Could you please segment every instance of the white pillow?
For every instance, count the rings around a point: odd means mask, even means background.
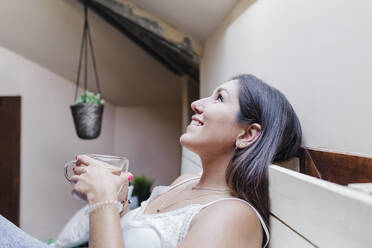
[[[88,211],[89,209],[89,205],[86,205],[75,213],[71,219],[67,223],[62,230],[57,239],[55,243],[50,244],[50,247],[57,248],[69,248],[77,246],[88,242],[89,238],[89,215]],[[133,186],[128,186],[128,197],[132,197],[131,196],[133,190]]]
[[[73,216],[64,227],[58,237],[55,243],[53,243],[49,246],[57,248],[69,248],[77,246],[87,242],[89,239],[89,215],[88,213],[89,205],[86,205],[75,213]]]

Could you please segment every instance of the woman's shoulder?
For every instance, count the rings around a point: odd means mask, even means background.
[[[237,224],[241,223],[246,225],[248,221],[255,226],[260,226],[261,223],[254,208],[239,198],[235,198],[231,197],[232,198],[224,198],[217,200],[212,204],[208,205],[203,210],[201,213],[205,214],[208,217],[222,219],[220,218],[225,218],[229,219]]]
[[[200,211],[193,221],[190,230],[193,233],[202,233],[208,230],[208,233],[214,233],[216,237],[222,237],[221,241],[216,238],[215,242],[227,242],[234,243],[237,247],[241,247],[237,244],[250,244],[254,247],[260,247],[263,238],[263,234],[260,221],[254,209],[242,201],[231,198],[225,200],[221,200],[207,206]]]
[[[202,214],[204,215],[205,221],[211,221],[215,220],[215,222],[223,223],[227,226],[235,227],[239,228],[239,227],[243,228],[251,233],[257,231],[261,232],[261,223],[254,209],[248,204],[238,198],[226,198],[215,202],[215,203],[208,206],[209,207],[204,208]]]

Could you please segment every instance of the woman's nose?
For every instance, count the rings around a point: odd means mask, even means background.
[[[198,101],[195,101],[191,103],[191,107],[194,112],[198,114],[201,114],[203,111],[203,107],[200,100],[196,100]]]

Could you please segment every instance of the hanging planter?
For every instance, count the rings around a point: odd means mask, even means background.
[[[81,45],[78,69],[77,77],[76,81],[75,102],[74,104],[70,106],[76,131],[79,138],[84,139],[96,139],[100,134],[101,130],[104,105],[104,100],[101,99],[101,92],[98,75],[91,35],[88,20],[87,4],[85,0],[84,2],[84,11],[85,17],[82,41]],[[98,93],[95,94],[87,90],[87,86],[88,80],[87,76],[88,68],[87,69],[88,61],[88,47],[89,45],[93,67],[95,74],[97,89]],[[82,65],[84,65],[84,93],[78,97],[78,93],[80,81],[80,77]]]
[[[76,103],[70,107],[73,117],[76,131],[78,136],[83,139],[93,139],[98,137],[100,133],[101,129],[102,119],[103,115],[104,105],[103,106],[104,101],[100,98],[100,94],[95,95],[87,90],[85,93],[80,96]]]

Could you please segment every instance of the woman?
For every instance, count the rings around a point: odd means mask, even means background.
[[[177,247],[181,248],[202,247],[266,247],[269,240],[268,226],[269,214],[268,183],[268,164],[289,159],[296,154],[301,142],[301,128],[297,117],[288,101],[280,92],[251,75],[240,75],[218,87],[211,96],[192,103],[191,107],[195,113],[189,126],[179,140],[182,145],[198,154],[202,160],[203,171],[201,175],[189,175],[180,177],[170,187],[160,186],[154,189],[149,199],[138,208],[127,213],[120,221],[117,203],[117,193],[122,184],[127,185],[128,174],[119,176],[111,174],[95,161],[84,155],[78,156],[79,165],[75,170],[76,175],[72,178],[76,183],[74,190],[86,195],[92,210],[90,214],[90,247],[123,247],[127,248],[138,247]]]

